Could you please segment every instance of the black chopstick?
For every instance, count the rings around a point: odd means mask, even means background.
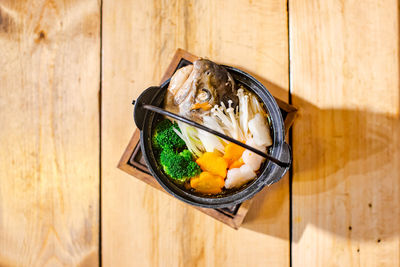
[[[191,120],[176,114],[170,112],[164,109],[151,105],[142,105],[141,107],[148,110],[164,115],[185,123],[189,125],[200,129],[210,133],[226,140],[230,142],[234,143],[259,155],[284,168],[290,167],[290,163],[284,162],[281,161],[263,152],[248,145],[214,130],[207,127],[203,125],[197,123]]]

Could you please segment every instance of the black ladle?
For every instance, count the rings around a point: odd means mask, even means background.
[[[170,112],[164,109],[152,105],[144,104],[139,106],[141,108],[155,112],[175,119],[179,121],[183,122],[189,125],[205,131],[212,134],[224,139],[230,142],[234,143],[259,155],[267,159],[281,167],[286,168],[290,166],[291,163],[283,162],[263,152],[237,140],[232,138],[212,129],[181,116]],[[132,104],[135,105],[136,100],[133,100]]]

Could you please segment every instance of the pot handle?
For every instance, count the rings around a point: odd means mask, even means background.
[[[278,159],[281,161],[290,163],[289,167],[283,167],[277,168],[275,173],[271,176],[275,178],[274,179],[268,180],[266,184],[269,186],[270,185],[280,180],[286,173],[289,169],[291,165],[292,161],[292,153],[290,145],[285,142],[283,143],[282,144],[282,153],[280,157]]]
[[[151,104],[155,96],[156,98],[158,92],[160,88],[159,86],[153,86],[144,90],[139,97],[135,100],[134,99],[132,103],[134,106],[134,110],[133,115],[136,126],[137,126],[141,131],[143,127],[143,123],[147,113],[147,110],[142,108],[142,105],[149,104]]]

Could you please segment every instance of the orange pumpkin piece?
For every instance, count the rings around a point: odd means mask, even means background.
[[[228,163],[228,166],[232,165],[234,162],[240,159],[245,149],[233,143],[228,143],[225,147],[225,153],[223,157]]]
[[[235,168],[240,168],[244,163],[243,159],[241,158],[235,161],[230,165],[229,166],[229,170]]]
[[[225,178],[227,174],[227,170],[228,166],[227,162],[225,161],[223,157],[219,156],[219,154],[215,152],[205,152],[202,156],[197,159],[196,162],[204,172],[208,172],[214,175],[216,175]]]
[[[224,185],[224,178],[212,174],[208,172],[202,172],[200,175],[191,179],[190,182],[191,187],[195,189],[198,192],[206,194],[216,194],[221,192]]]

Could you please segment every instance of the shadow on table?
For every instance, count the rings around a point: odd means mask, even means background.
[[[292,95],[292,101],[300,111],[294,125],[293,137],[296,141],[293,147],[294,153],[292,195],[294,199],[293,206],[293,241],[297,242],[308,224],[323,229],[341,237],[362,240],[379,240],[400,234],[398,217],[392,219],[392,216],[398,216],[398,205],[395,200],[399,198],[400,175],[399,164],[386,155],[394,155],[400,148],[400,123],[399,114],[384,114],[363,110],[341,109],[321,109],[296,95]],[[242,227],[255,231],[289,240],[289,230],[283,230],[289,219],[289,191],[283,184],[286,178],[257,194]],[[256,75],[252,75],[267,87],[273,95],[283,95],[287,91]],[[287,221],[283,220],[285,214],[280,214],[282,210],[288,215]],[[322,202],[320,206],[314,204],[319,198]],[[281,225],[273,221],[278,219]],[[332,214],[336,214],[333,222]],[[389,174],[382,177],[382,173]],[[300,217],[295,214],[305,215]]]

